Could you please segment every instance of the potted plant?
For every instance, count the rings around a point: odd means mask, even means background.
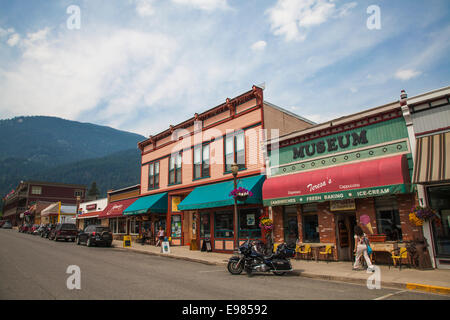
[[[422,226],[425,220],[426,221],[434,221],[439,224],[440,220],[435,210],[431,209],[433,208],[418,206],[414,206],[411,210],[409,217],[410,222],[415,226]]]
[[[262,232],[262,238],[263,238],[266,245],[269,243],[271,243],[270,239],[273,228],[273,220],[268,217],[267,215],[263,215],[262,217],[261,215],[259,226],[261,228]]]
[[[253,193],[250,191],[242,187],[240,187],[231,191],[229,195],[241,202],[245,201],[249,196],[253,196]]]

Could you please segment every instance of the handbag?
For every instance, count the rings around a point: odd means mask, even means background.
[[[369,256],[373,253],[373,251],[371,247],[368,239],[366,237],[364,240],[367,247],[367,252]]]

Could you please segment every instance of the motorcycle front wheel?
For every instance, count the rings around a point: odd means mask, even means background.
[[[278,276],[282,276],[286,274],[286,272],[277,271],[273,271],[274,274]]]
[[[244,263],[239,264],[239,260],[230,260],[228,263],[227,268],[230,273],[234,275],[238,275],[242,273],[244,267],[243,265]]]

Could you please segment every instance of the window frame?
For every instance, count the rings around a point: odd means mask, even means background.
[[[212,177],[211,176],[211,160],[210,162],[211,157],[210,152],[211,152],[210,148],[210,142],[201,144],[192,147],[193,155],[193,175],[192,180],[194,181]],[[208,174],[204,176],[204,166],[206,162],[204,160],[204,152],[206,146],[208,149]],[[195,161],[195,155],[196,149],[200,149],[200,163],[198,164]],[[200,175],[198,178],[196,175],[196,165],[201,165],[200,166]]]
[[[306,227],[305,218],[313,216],[315,216],[317,220],[317,229],[319,226],[319,216],[317,212],[310,212],[312,213],[303,214],[302,217],[302,226],[303,230],[302,242],[305,243],[320,243],[320,228],[318,233],[317,231],[317,238],[310,240],[311,239],[306,239],[307,232],[306,231]]]
[[[213,232],[215,240],[216,239],[234,239],[234,216],[231,210],[229,211],[218,211],[214,212],[214,228]],[[231,217],[231,225],[232,229],[218,229],[217,226],[217,215],[227,215],[230,219]],[[218,236],[218,232],[230,232],[231,236],[226,237]]]
[[[242,171],[247,169],[246,162],[246,136],[245,131],[241,129],[237,131],[232,134],[226,135],[223,138],[224,144],[224,174],[232,173],[231,172],[231,165],[234,163],[228,164],[227,163],[227,138],[233,137],[232,138],[233,148],[233,162],[238,164],[239,169],[238,170],[238,171]],[[243,164],[239,164],[237,158],[238,153],[237,146],[237,138],[241,136],[243,136],[243,156],[244,162]]]
[[[153,190],[159,189],[160,175],[160,161],[158,160],[159,161],[154,161],[149,163],[148,166],[148,182],[147,189],[148,191]],[[152,176],[153,180],[153,182],[154,183],[150,184],[150,180]],[[151,175],[150,174],[151,168],[153,168],[153,174]],[[158,172],[156,175],[156,164],[158,168]],[[158,181],[156,184],[156,179],[156,177]]]
[[[31,186],[31,194],[34,195],[42,195],[42,186]],[[39,192],[36,192],[34,191],[39,190]]]
[[[243,208],[245,209],[240,209],[238,213],[238,235],[239,239],[247,239],[248,237],[242,235],[241,233],[246,232],[250,233],[251,234],[250,239],[261,239],[262,237],[262,232],[260,227],[259,226],[259,221],[262,215],[261,210],[260,208]],[[255,227],[251,229],[242,229],[241,226],[241,219],[248,214],[254,212],[255,216]],[[259,236],[255,236],[255,234],[259,233]]]
[[[182,184],[182,164],[183,152],[182,150],[178,151],[178,152],[170,154],[169,158],[168,175],[168,186]],[[177,167],[178,157],[182,158],[181,159],[180,167],[178,169]],[[172,170],[174,174],[174,180],[172,183],[170,178]],[[175,168],[171,169],[171,160],[174,159],[174,167]],[[180,176],[180,180],[178,183],[177,178],[179,172]]]

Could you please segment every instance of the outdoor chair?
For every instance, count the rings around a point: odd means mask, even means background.
[[[398,265],[397,264],[399,265],[399,270],[401,270],[402,265],[405,264],[409,266],[410,266],[409,262],[408,261],[408,253],[407,248],[397,248],[391,252],[392,264],[393,262],[394,267]],[[390,269],[390,264],[389,267]]]
[[[319,256],[325,256],[325,258],[328,264],[329,261],[330,256],[331,257],[333,252],[332,250],[332,246],[330,245],[326,245],[325,247],[325,251],[319,251]]]
[[[311,245],[304,245],[302,250],[302,248],[301,247],[298,251],[298,253],[302,256],[304,256],[307,261],[309,256],[311,259],[312,254],[312,250]]]

